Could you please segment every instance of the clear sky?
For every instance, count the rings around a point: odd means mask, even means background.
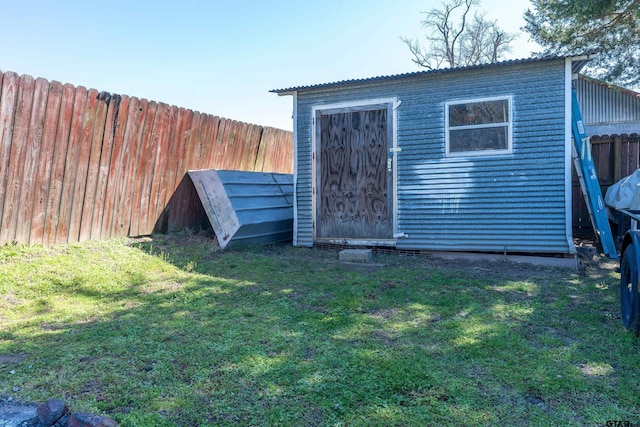
[[[425,0],[264,0],[260,1],[240,0],[175,0],[108,0],[0,0],[0,69],[116,93],[145,98],[237,120],[291,130],[292,97],[279,97],[268,90],[304,85],[417,71],[407,47],[399,40],[400,36],[421,37],[422,12],[441,5],[441,1]],[[516,33],[524,25],[523,12],[531,6],[529,0],[483,0],[480,7],[505,30]],[[538,48],[523,33],[513,45],[513,51],[508,58],[525,58]]]

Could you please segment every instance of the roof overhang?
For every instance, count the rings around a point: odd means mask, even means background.
[[[294,96],[297,94],[297,90],[284,90],[280,91],[276,90],[271,90],[270,92],[279,94],[277,95],[280,96]]]
[[[583,54],[576,56],[569,56],[568,59],[570,59],[572,64],[572,74],[577,75],[587,64],[587,63],[597,56],[597,51],[590,51]]]

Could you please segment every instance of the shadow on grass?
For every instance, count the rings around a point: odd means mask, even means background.
[[[640,404],[628,390],[638,390],[637,343],[621,330],[616,314],[615,282],[604,272],[581,273],[497,265],[455,268],[422,258],[386,256],[379,260],[387,266],[376,272],[344,271],[335,261],[336,253],[287,247],[249,248],[221,253],[198,238],[184,244],[164,239],[137,245],[139,250],[181,270],[123,272],[124,286],[110,291],[85,280],[66,281],[59,291],[73,299],[105,306],[102,316],[81,316],[44,325],[29,323],[2,334],[3,352],[28,354],[18,374],[23,390],[42,399],[62,395],[86,409],[104,412],[126,425],[437,425],[576,425],[601,424],[610,419],[630,419],[640,411]],[[2,373],[0,379],[11,385],[16,380]]]

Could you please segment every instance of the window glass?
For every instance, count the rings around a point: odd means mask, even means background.
[[[462,126],[486,124],[499,123],[504,123],[509,121],[508,112],[508,104],[507,100],[499,100],[495,101],[478,102],[450,105],[449,108],[449,124],[451,127],[456,126]]]
[[[506,151],[510,150],[510,104],[509,99],[500,99],[496,100],[482,100],[447,104],[448,131],[447,140],[447,154],[465,153],[480,154],[484,152]]]
[[[496,127],[475,129],[450,130],[450,152],[460,152],[486,150],[504,150],[508,148],[507,126]]]

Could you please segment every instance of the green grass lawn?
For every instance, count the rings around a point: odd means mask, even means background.
[[[51,249],[9,245],[0,248],[0,396],[36,403],[52,397],[65,399],[74,410],[106,414],[126,426],[198,425],[371,426],[479,425],[494,426],[604,426],[609,419],[640,423],[640,343],[620,325],[618,302],[618,273],[592,265],[579,271],[498,264],[443,263],[423,257],[394,254],[377,256],[375,262],[385,265],[379,269],[349,270],[339,266],[337,252],[280,246],[218,251],[209,236],[184,234],[144,240],[117,240],[62,246]]]

